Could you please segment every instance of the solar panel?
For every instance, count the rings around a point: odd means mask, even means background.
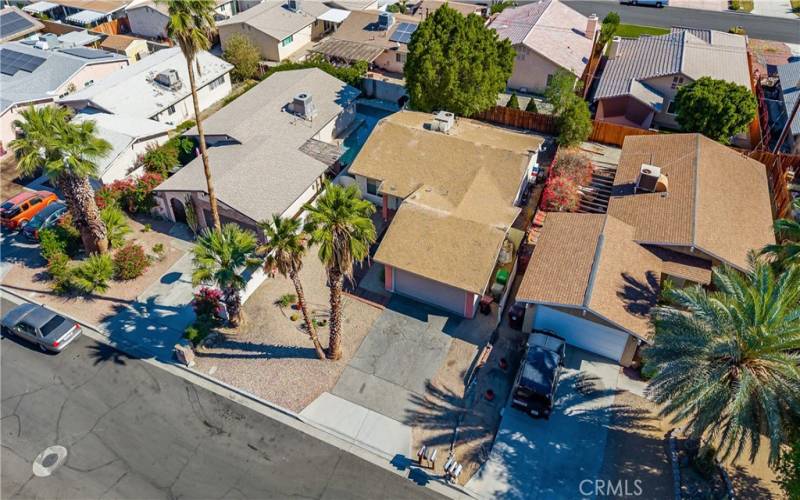
[[[61,52],[86,59],[96,59],[110,57],[114,54],[107,52],[101,50],[91,49],[83,47],[76,47],[62,50]]]
[[[5,38],[25,30],[33,26],[33,23],[21,16],[16,12],[10,11],[0,15],[0,37]]]
[[[390,41],[407,44],[411,41],[411,35],[415,32],[418,26],[417,24],[409,23],[401,23],[393,33],[390,38]]]
[[[0,53],[0,73],[12,76],[21,70],[28,72],[34,72],[46,59],[7,49],[3,49]]]

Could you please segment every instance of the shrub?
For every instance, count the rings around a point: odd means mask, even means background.
[[[117,248],[123,245],[125,241],[125,236],[132,231],[128,225],[126,215],[118,208],[114,206],[109,206],[100,211],[100,216],[106,227],[109,244],[112,248]]]
[[[175,132],[179,134],[185,131],[190,129],[196,125],[195,121],[191,119],[189,119],[177,125],[175,129]]]
[[[141,230],[142,232],[146,233],[151,231],[152,230],[152,226],[150,223],[146,223]]]
[[[566,99],[562,109],[558,116],[559,133],[557,139],[559,144],[565,146],[575,146],[588,139],[592,131],[593,126],[590,113],[587,102],[573,93]]]
[[[69,265],[69,257],[63,253],[57,253],[52,255],[48,262],[48,273],[51,279],[51,289],[57,294],[61,294],[69,292],[73,288],[72,281],[73,268]]]
[[[102,189],[107,188],[113,192],[111,195],[102,195],[117,200],[117,205],[123,208],[130,213],[143,212],[147,212],[155,206],[155,201],[152,192],[163,180],[163,176],[157,173],[147,173],[136,179],[129,178],[117,180]]]
[[[283,295],[279,298],[278,303],[281,307],[288,307],[297,302],[297,296],[294,294],[288,293]]]
[[[521,108],[520,107],[517,95],[515,92],[512,92],[511,96],[508,101],[506,105],[507,108],[519,110]]]
[[[730,0],[730,4],[729,6],[731,10],[737,10],[737,12],[740,8],[740,4],[739,0]]]
[[[293,321],[293,322],[298,320],[299,319],[299,315],[296,313],[292,313],[290,317],[290,320]]]
[[[72,285],[85,294],[102,293],[108,289],[108,283],[112,278],[114,274],[114,264],[111,257],[107,254],[93,254],[81,264],[75,267],[72,276]]]
[[[645,362],[641,369],[641,375],[644,380],[649,380],[653,378],[657,373],[657,366],[654,364]]]
[[[71,220],[68,216],[58,224],[42,230],[39,233],[41,255],[49,262],[54,255],[63,254],[70,258],[76,255],[81,245],[80,233],[71,224]]]
[[[262,78],[264,80],[276,72],[310,68],[318,68],[335,77],[357,88],[361,88],[361,82],[368,69],[368,63],[365,61],[357,61],[349,66],[336,66],[327,61],[320,55],[318,55],[299,62],[285,61],[280,64],[269,69]]]
[[[534,113],[538,113],[538,110],[535,99],[531,97],[526,107],[525,111]]]
[[[578,150],[563,148],[559,150],[551,170],[550,175],[559,176],[566,176],[575,180],[578,184],[586,186],[590,183],[592,174],[592,166],[590,158]]]
[[[261,58],[259,50],[247,36],[238,34],[229,38],[226,42],[223,54],[223,58],[234,66],[231,76],[237,81],[242,81],[256,77],[259,71],[259,63]]]
[[[707,445],[703,445],[700,449],[692,461],[692,466],[701,476],[707,480],[711,479],[717,471],[717,467],[715,461],[716,450],[713,446]]]
[[[790,444],[785,448],[778,461],[777,468],[778,482],[788,498],[793,499],[800,498],[800,438],[799,431],[795,428],[795,436],[790,440]]]
[[[141,160],[145,172],[158,174],[165,178],[171,170],[178,165],[178,151],[174,144],[168,142],[161,146],[151,145],[147,147],[146,151]]]
[[[161,243],[157,243],[153,245],[151,250],[154,254],[155,260],[160,261],[164,259],[166,252],[165,246]]]
[[[198,318],[207,318],[216,321],[221,320],[223,308],[222,301],[222,294],[220,290],[208,287],[201,287],[195,294],[192,302],[193,310]]]
[[[541,204],[541,208],[546,211],[571,212],[575,211],[578,207],[580,202],[580,196],[576,182],[568,177],[560,176],[550,176],[542,193]]]
[[[117,280],[129,280],[134,279],[142,275],[150,264],[148,259],[142,246],[128,241],[128,243],[117,251],[114,256],[114,275]]]
[[[740,26],[733,26],[729,28],[729,33],[733,34],[742,35],[746,35],[746,31],[744,27]]]
[[[504,1],[493,3],[490,8],[490,14],[497,14],[501,12],[507,8],[513,6],[513,2],[508,0],[504,0]]]
[[[195,348],[211,333],[214,325],[206,319],[199,319],[185,329],[183,337],[192,343]]]
[[[95,200],[98,207],[101,210],[109,206],[119,206],[120,192],[114,190],[109,186],[102,186],[101,188],[95,191]]]

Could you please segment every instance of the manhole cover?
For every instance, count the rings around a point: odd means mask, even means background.
[[[67,456],[67,449],[62,446],[55,445],[47,448],[38,455],[34,461],[32,467],[33,474],[39,477],[45,477],[49,476],[59,467],[63,464]]]

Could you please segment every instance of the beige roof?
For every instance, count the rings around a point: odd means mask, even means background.
[[[116,51],[125,51],[131,43],[133,43],[141,39],[133,37],[124,35],[109,35],[100,45],[101,48]]]
[[[608,214],[636,227],[636,240],[641,243],[669,246],[694,247],[712,257],[742,269],[747,269],[747,252],[774,242],[771,208],[765,166],[699,134],[672,134],[650,136],[626,137],[614,183],[613,195],[608,205]],[[669,184],[668,193],[632,193],[642,163],[651,164],[661,168],[661,173],[668,177]]]
[[[644,246],[661,260],[663,273],[673,277],[682,278],[698,284],[708,284],[711,282],[712,270],[712,265],[710,261],[681,253],[664,248],[649,246]]]
[[[388,30],[384,31],[378,28],[379,11],[368,10],[366,11],[353,11],[330,36],[325,39],[320,45],[324,45],[327,40],[341,40],[349,42],[354,42],[383,49],[397,49],[399,44],[390,40],[390,38],[399,25],[404,22],[418,24],[420,20],[412,17],[399,14],[393,14],[394,22]]]
[[[82,10],[88,10],[105,14],[109,14],[125,7],[129,2],[122,0],[54,0],[53,3]]]
[[[378,123],[350,169],[350,173],[381,181],[380,192],[404,199],[375,256],[377,261],[474,293],[482,294],[485,290],[506,232],[520,211],[513,204],[532,155],[539,148],[543,140],[536,135],[517,133],[466,119],[459,119],[449,134],[429,130],[425,127],[431,120],[431,114],[404,111],[389,116]]]
[[[224,21],[218,22],[216,26],[225,26],[237,24],[245,24],[266,34],[279,41],[294,34],[313,23],[317,17],[330,10],[327,6],[320,2],[314,1],[302,2],[299,12],[290,10],[286,2],[279,0],[267,0]]]
[[[465,3],[453,2],[445,0],[421,0],[413,6],[413,11],[409,15],[416,18],[420,22],[426,18],[426,17],[445,5],[453,9],[466,16],[472,13],[480,13],[483,7],[481,5]]]

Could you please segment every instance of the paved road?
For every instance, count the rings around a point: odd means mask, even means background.
[[[193,384],[149,363],[127,357],[122,353],[84,337],[59,355],[47,355],[12,338],[3,338],[1,351],[2,389],[2,498],[72,498],[76,499],[119,498],[438,498],[437,494],[406,479],[285,424]],[[32,462],[43,450],[54,445],[62,445],[69,451],[65,462],[55,469],[49,478],[32,475]],[[3,311],[13,306],[3,298]]]
[[[668,7],[662,9],[640,6],[621,5],[614,1],[565,0],[564,3],[586,15],[596,13],[601,19],[611,10],[619,13],[623,23],[666,27],[675,26],[682,26],[702,28],[709,28],[726,31],[732,26],[743,26],[750,37],[792,43],[800,43],[800,18],[796,20],[729,12],[718,12],[684,8]]]

